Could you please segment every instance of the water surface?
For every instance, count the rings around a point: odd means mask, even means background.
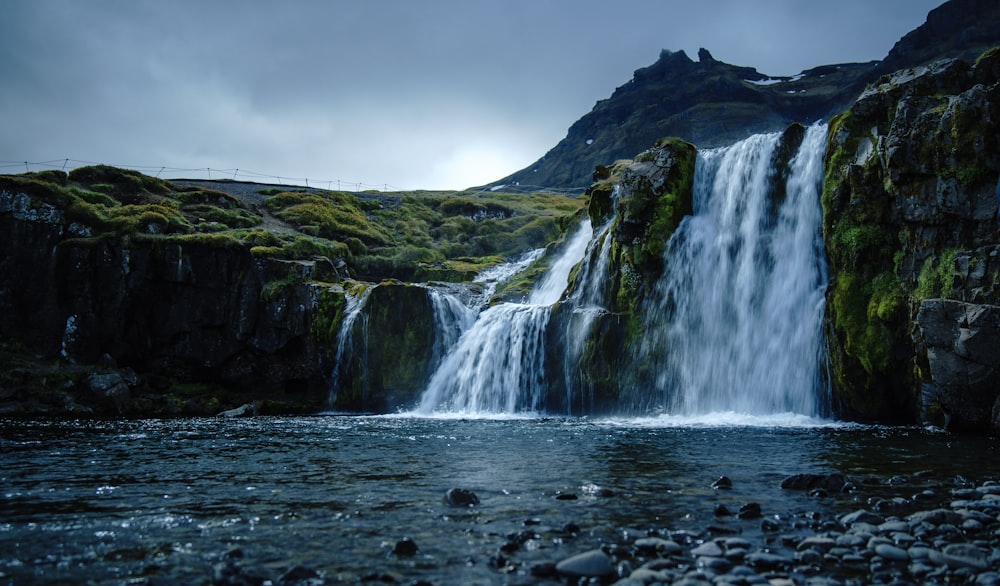
[[[800,418],[730,418],[611,420],[520,418],[495,419],[322,416],[293,418],[144,420],[140,421],[0,421],[0,578],[5,583],[209,583],[215,566],[229,557],[270,577],[301,564],[317,570],[327,583],[354,582],[386,572],[403,582],[503,584],[531,582],[530,566],[656,531],[684,530],[701,535],[711,526],[751,536],[760,532],[760,522],[714,517],[714,506],[760,502],[765,515],[793,528],[796,518],[828,519],[887,498],[929,488],[946,497],[958,474],[976,480],[1000,477],[997,450],[988,440],[925,430],[832,425]],[[838,472],[856,478],[860,492],[820,498],[779,489],[780,480],[791,474]],[[441,498],[452,487],[472,489],[482,501],[476,508],[450,508]],[[538,536],[518,551],[500,555],[508,535],[529,529]],[[412,537],[420,549],[414,557],[392,556],[392,546],[403,537]],[[710,483],[723,474],[733,479],[733,490],[713,491]],[[570,522],[580,528],[575,534],[562,531]]]

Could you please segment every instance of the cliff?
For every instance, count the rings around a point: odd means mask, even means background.
[[[495,193],[485,197],[456,193],[354,194],[225,182],[167,182],[129,171],[99,166],[73,170],[0,177],[0,407],[1,412],[158,415],[209,414],[252,403],[254,412],[315,412],[326,407],[334,382],[339,331],[352,290],[373,288],[370,324],[379,330],[366,354],[372,375],[351,383],[354,393],[342,392],[337,407],[351,410],[386,409],[423,383],[418,349],[431,345],[434,329],[426,295],[414,297],[396,278],[464,282],[505,258],[558,241],[584,202],[557,196],[523,196]],[[404,348],[414,356],[405,363],[398,361]]]
[[[864,92],[848,111],[832,120],[825,169],[823,230],[833,279],[827,297],[830,355],[836,404],[842,416],[866,420],[911,422],[919,420],[959,428],[981,429],[989,425],[1000,388],[1000,358],[993,343],[1000,338],[997,319],[1000,300],[1000,235],[998,231],[1000,98],[1000,50],[992,49],[973,63],[950,59],[885,75]]]

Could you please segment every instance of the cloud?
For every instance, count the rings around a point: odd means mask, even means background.
[[[530,164],[558,142],[571,124],[630,78],[633,71],[654,62],[661,49],[684,49],[692,58],[703,45],[718,59],[780,76],[827,63],[880,59],[900,36],[921,23],[935,0],[845,0],[834,5],[793,0],[674,2],[670,1],[522,0],[471,3],[464,0],[404,0],[258,2],[7,0],[0,26],[0,126],[0,160],[85,159],[114,164],[252,170],[274,175],[394,185],[401,188],[457,188],[490,182]]]

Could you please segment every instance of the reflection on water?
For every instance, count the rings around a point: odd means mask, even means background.
[[[0,578],[18,583],[119,583],[126,581],[200,582],[211,576],[213,565],[236,550],[245,562],[277,574],[299,563],[316,569],[330,582],[355,580],[374,571],[393,571],[407,580],[503,582],[490,561],[509,532],[522,530],[527,519],[549,532],[527,558],[553,561],[621,538],[623,531],[641,532],[654,528],[701,530],[711,524],[731,524],[734,530],[753,532],[738,520],[713,518],[714,505],[759,502],[766,513],[785,515],[816,511],[827,517],[864,506],[870,498],[896,496],[884,479],[932,470],[937,483],[949,484],[956,474],[979,480],[998,477],[997,449],[988,440],[917,429],[870,428],[813,422],[808,426],[731,425],[720,421],[543,419],[482,420],[328,416],[307,418],[209,419],[129,421],[0,421]],[[790,474],[836,471],[859,479],[863,492],[820,499],[777,487]],[[456,486],[475,490],[483,504],[471,509],[452,509],[441,501],[445,491]],[[419,545],[419,556],[405,559],[390,555],[391,545],[406,535]],[[712,491],[711,482],[723,474],[733,479],[733,490]],[[570,522],[582,528],[574,538],[556,531]]]

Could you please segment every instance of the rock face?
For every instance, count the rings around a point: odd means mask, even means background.
[[[610,98],[598,102],[591,111],[571,126],[566,137],[534,164],[491,185],[514,184],[580,189],[589,184],[593,168],[612,161],[631,158],[664,136],[679,136],[701,148],[724,146],[757,133],[780,131],[792,123],[826,118],[845,109],[871,78],[875,63],[830,65],[807,70],[794,77],[772,78],[750,67],[735,66],[715,60],[707,50],[701,49],[696,62],[683,52],[663,51],[655,64],[635,71],[632,81],[616,89]]]
[[[146,381],[164,388],[176,382],[192,381],[250,389],[265,389],[273,396],[308,393],[318,396],[332,367],[311,334],[315,289],[305,283],[315,269],[314,263],[257,259],[245,248],[230,246],[226,240],[200,239],[167,241],[150,238],[74,237],[72,225],[56,211],[24,194],[0,191],[0,212],[30,207],[35,214],[0,213],[0,274],[0,331],[19,334],[25,343],[40,352],[80,364],[93,364],[104,354],[139,371],[159,373],[162,380]],[[118,411],[125,413],[129,387],[115,374],[92,375],[87,383],[91,391],[112,399]],[[284,285],[266,288],[265,283]]]
[[[828,294],[829,342],[836,407],[842,416],[881,421],[914,421],[921,418],[958,427],[986,426],[997,388],[995,367],[983,356],[969,354],[970,341],[994,338],[993,305],[1000,303],[998,248],[998,176],[1000,172],[1000,50],[990,50],[974,63],[951,59],[885,76],[863,93],[854,105],[831,122],[823,197],[824,233],[832,279]]]

